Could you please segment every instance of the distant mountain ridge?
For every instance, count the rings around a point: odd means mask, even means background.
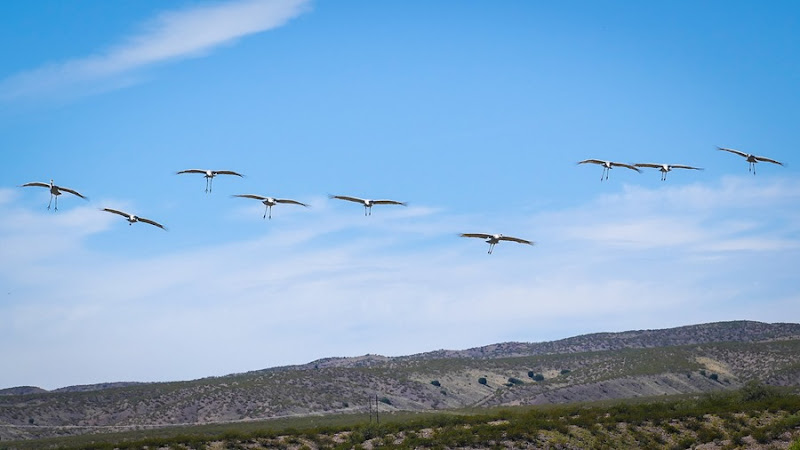
[[[462,350],[444,350],[397,357],[370,355],[348,358],[326,358],[302,365],[271,368],[251,372],[179,382],[145,383],[107,383],[63,388],[50,392],[31,386],[4,389],[0,398],[0,439],[28,439],[58,435],[123,430],[133,428],[259,420],[288,416],[345,413],[368,414],[368,398],[382,397],[381,410],[423,411],[455,408],[575,402],[697,393],[738,388],[752,379],[773,385],[800,387],[800,324],[732,321],[664,329],[590,334],[550,342],[536,343],[509,342]]]
[[[604,332],[581,335],[558,340],[538,343],[510,342],[494,344],[463,350],[439,350],[412,355],[395,357],[387,357],[379,355],[367,355],[356,357],[324,358],[299,367],[376,367],[396,361],[403,361],[450,358],[471,358],[482,359],[577,353],[617,350],[628,348],[651,348],[700,344],[714,342],[760,342],[772,340],[800,338],[800,323],[777,323],[771,324],[753,321],[727,321],[663,329],[641,330],[618,332]]]

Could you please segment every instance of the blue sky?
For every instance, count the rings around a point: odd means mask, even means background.
[[[800,318],[800,183],[797,160],[800,93],[800,9],[795,2],[566,2],[174,1],[91,1],[0,2],[0,49],[0,321],[1,387],[36,385],[47,389],[94,382],[182,380],[305,362],[326,356],[399,355],[446,348],[459,349],[505,341],[546,341],[591,332],[668,327],[723,320],[796,321]],[[601,167],[575,164],[586,158],[694,165],[705,171],[671,171],[663,183],[657,170],[612,169],[609,179],[600,183]],[[457,237],[462,232],[502,233],[537,241],[534,247],[502,242],[490,256],[483,241]],[[89,196],[88,202],[65,193],[56,212],[47,210],[48,191],[21,183],[51,180]],[[247,193],[296,199],[312,206],[276,205],[272,220],[263,220],[263,204],[230,196]],[[408,207],[376,206],[370,218],[359,205],[328,199],[329,194],[408,201]],[[174,175],[188,168],[237,170],[246,177],[217,177],[209,195],[201,175]],[[784,161],[785,167],[760,162],[753,177],[743,157],[715,150],[720,145]],[[169,232],[100,211],[105,207],[125,210],[164,223]]]

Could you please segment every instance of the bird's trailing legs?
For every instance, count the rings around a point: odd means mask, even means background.
[[[369,205],[365,205],[365,216],[371,215],[371,206]]]
[[[206,177],[206,186],[205,193],[210,193],[211,191],[211,183],[213,182],[213,178],[211,177]]]
[[[263,217],[264,218],[268,217],[267,216],[268,211],[269,213],[269,218],[271,221],[271,211],[272,205],[267,205],[266,210],[265,208],[265,213]]]
[[[610,168],[606,167],[604,167],[601,176],[601,183],[604,179],[606,180],[608,179],[608,175]]]
[[[489,246],[488,254],[492,254],[493,249],[496,244],[494,243],[490,243]]]
[[[53,195],[51,193],[50,199],[50,203],[49,201],[47,209],[50,210],[53,202],[53,198],[55,197],[56,199],[55,211],[57,211],[57,197]]]

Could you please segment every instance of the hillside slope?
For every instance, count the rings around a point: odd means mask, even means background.
[[[555,403],[701,392],[736,388],[753,378],[769,384],[800,386],[800,325],[730,322],[672,329],[588,335],[542,344],[509,343],[456,352],[453,356],[436,352],[404,357],[331,358],[301,366],[285,367],[184,382],[111,385],[104,389],[65,389],[60,392],[34,392],[0,396],[0,438],[5,440],[128,428],[262,419],[281,416],[368,411],[368,398],[381,397],[381,410],[423,410],[486,406]]]

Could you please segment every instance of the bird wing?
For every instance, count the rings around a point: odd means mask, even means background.
[[[293,204],[307,207],[310,206],[306,204],[295,200],[289,199],[275,199],[276,203]]]
[[[587,160],[580,161],[576,164],[583,164],[587,163],[598,164],[602,165],[605,164],[605,161],[596,159],[585,159]]]
[[[130,217],[130,214],[126,213],[125,212],[109,208],[104,208],[101,210],[108,212],[120,215],[126,218],[126,219]]]
[[[206,173],[207,171],[206,170],[198,169],[186,169],[188,170],[183,170],[176,172],[176,174],[193,173],[207,174]]]
[[[58,189],[62,191],[70,193],[84,199],[88,200],[89,199],[75,190],[68,188],[57,186]]]
[[[783,166],[783,163],[780,162],[769,158],[758,156],[754,156],[755,159],[762,162],[768,162],[776,164]]]
[[[27,187],[31,186],[42,187],[50,188],[50,184],[41,182],[30,182],[22,185],[19,187]]]
[[[636,167],[640,167],[657,168],[661,168],[662,166],[661,164],[647,163],[637,163],[633,165]]]
[[[373,200],[373,204],[383,204],[400,205],[405,206],[408,204],[405,202],[396,201],[392,200],[387,200],[383,199],[385,200]]]
[[[243,177],[243,175],[234,171],[226,170],[222,170],[218,171],[214,171],[214,173],[218,174],[233,175],[241,177]]]
[[[616,162],[612,162],[610,163],[612,167],[624,167],[638,172],[642,171],[636,167],[632,165],[623,163]]]
[[[523,239],[510,236],[501,236],[498,240],[503,240],[515,242],[524,244],[533,245],[534,245],[534,242]]]
[[[701,168],[685,165],[670,165],[670,167],[675,168],[683,169],[700,170],[704,170]]]
[[[493,235],[481,233],[464,233],[460,234],[460,237],[481,238],[486,239],[492,237]]]
[[[718,150],[730,152],[741,156],[743,157],[747,157],[749,155],[748,154],[741,151],[729,148],[718,147],[717,146]]]
[[[252,194],[238,194],[236,195],[232,195],[232,197],[248,198],[260,200],[266,200],[266,197],[258,195]]]
[[[138,221],[153,225],[162,229],[166,231],[166,228],[162,225],[156,222],[146,218],[138,217]]]
[[[337,195],[330,195],[329,198],[336,199],[344,200],[354,202],[360,203],[364,203],[365,201],[366,200],[360,198],[347,196]]]

